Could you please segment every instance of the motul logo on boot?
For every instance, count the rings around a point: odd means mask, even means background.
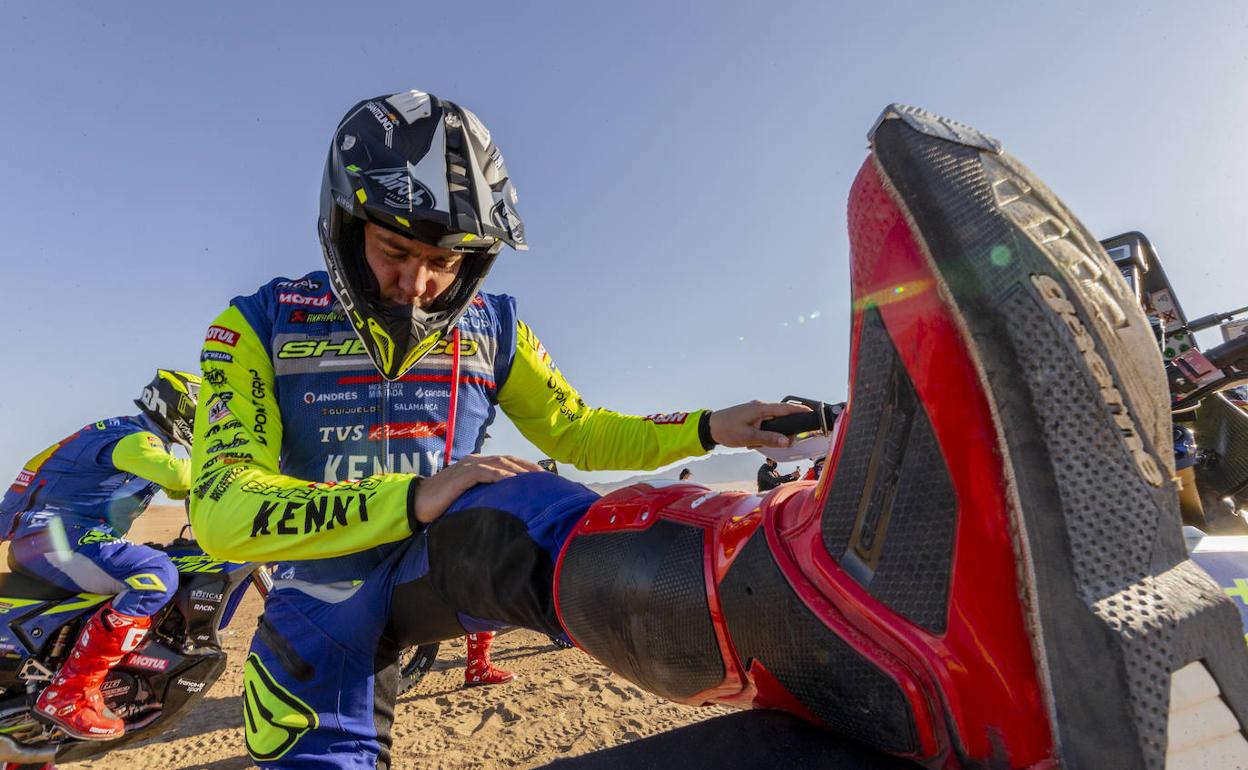
[[[1164,481],[1164,477],[1154,458],[1148,453],[1136,428],[1134,419],[1114,381],[1107,364],[1095,349],[1095,341],[1076,314],[1074,305],[1069,301],[1061,285],[1047,275],[1034,275],[1031,279],[1044,301],[1063,321],[1074,338],[1076,346],[1097,383],[1101,398],[1108,409],[1116,426],[1142,477],[1152,486],[1160,487]]]

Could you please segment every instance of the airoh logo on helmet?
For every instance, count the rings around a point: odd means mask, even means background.
[[[385,190],[384,201],[387,206],[400,209],[433,208],[435,204],[434,196],[421,182],[414,178],[407,168],[389,168],[364,172],[365,176]]]

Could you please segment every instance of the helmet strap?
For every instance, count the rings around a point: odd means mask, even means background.
[[[452,362],[450,396],[446,432],[446,446],[443,467],[447,467],[451,462],[454,443],[458,393],[460,377],[460,333],[457,325],[452,331],[451,339],[452,345]]]

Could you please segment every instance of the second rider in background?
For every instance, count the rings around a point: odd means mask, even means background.
[[[125,724],[105,705],[100,688],[111,668],[143,641],[151,626],[152,618],[170,599],[178,581],[176,567],[163,551],[125,540],[126,532],[161,488],[174,499],[185,499],[190,485],[190,461],[170,455],[170,445],[176,442],[190,449],[200,377],[183,372],[160,369],[136,402],[141,414],[100,420],[87,426],[29,459],[0,503],[0,537],[11,541],[9,560],[11,568],[67,590],[116,595],[85,621],[74,648],[50,685],[40,693],[34,712],[80,740],[112,740],[124,734]]]

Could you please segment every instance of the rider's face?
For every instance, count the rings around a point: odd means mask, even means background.
[[[425,308],[453,283],[460,269],[463,257],[460,253],[430,245],[397,234],[371,223],[364,223],[364,253],[366,261],[378,283],[381,297],[388,302]]]

